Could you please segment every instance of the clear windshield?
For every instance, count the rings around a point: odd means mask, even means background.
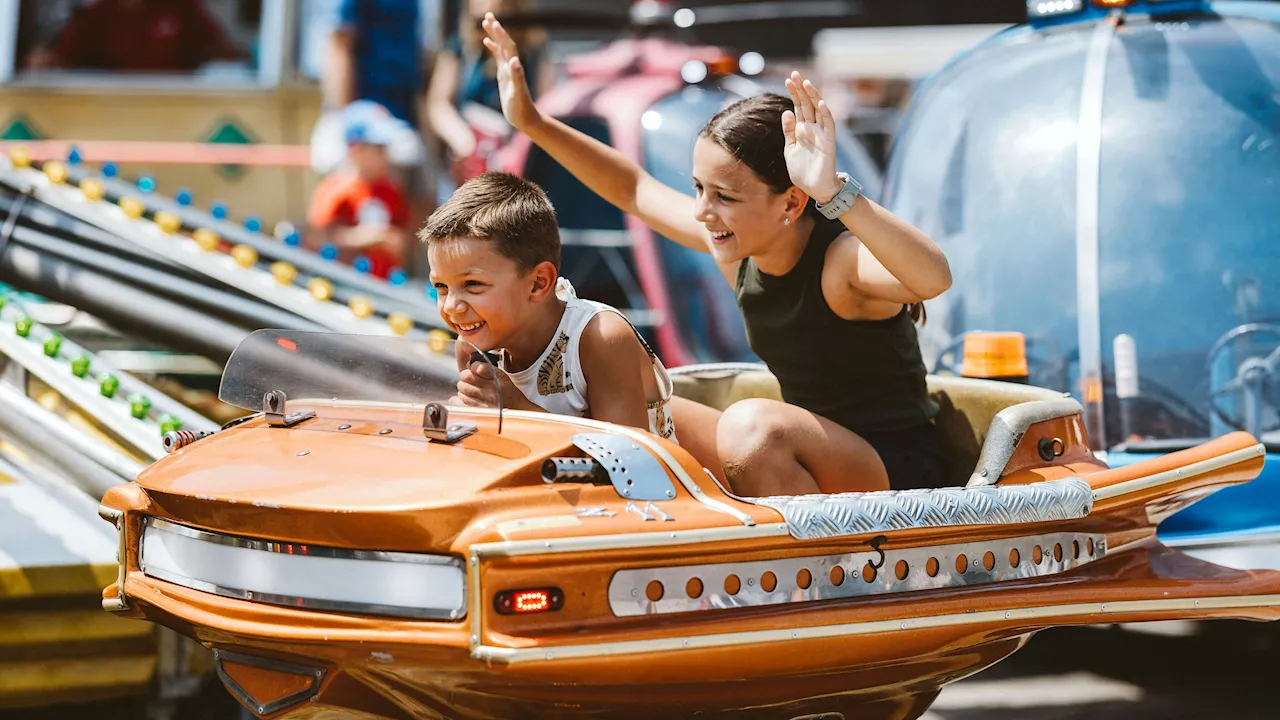
[[[1103,135],[1099,219],[1103,234],[1100,252],[1101,325],[1107,374],[1116,374],[1115,337],[1132,336],[1137,358],[1137,386],[1118,393],[1135,396],[1110,411],[1122,427],[1107,432],[1112,439],[1131,442],[1216,435],[1244,426],[1261,435],[1275,426],[1275,406],[1267,396],[1280,380],[1263,367],[1253,389],[1230,387],[1278,347],[1280,326],[1241,334],[1210,356],[1216,342],[1235,327],[1254,322],[1280,322],[1280,251],[1276,247],[1276,228],[1280,218],[1280,51],[1276,41],[1277,25],[1252,20],[1202,18],[1170,28],[1148,23],[1119,31],[1106,76],[1106,131]]]
[[[1210,16],[1173,23],[1126,22],[1117,31],[1107,56],[1099,176],[1099,294],[1105,392],[1106,447],[1182,446],[1241,427],[1274,442],[1280,401],[1280,259],[1275,233],[1280,213],[1280,48],[1274,23]],[[1018,29],[954,64],[919,93],[899,137],[886,189],[886,205],[936,238],[947,254],[955,281],[952,289],[926,305],[929,317],[920,339],[931,368],[955,367],[962,334],[976,330],[1016,330],[1027,334],[1031,382],[1079,394],[1076,229],[1080,89],[1091,27],[1038,33]]]
[[[239,344],[226,364],[219,392],[220,400],[251,411],[262,411],[264,394],[273,390],[284,392],[290,404],[303,401],[391,402],[421,405],[436,402],[450,405],[477,404],[497,407],[500,392],[490,357],[465,341],[434,337],[423,339],[282,330],[257,330]],[[465,402],[459,395],[459,379],[465,379],[475,388],[478,399]]]

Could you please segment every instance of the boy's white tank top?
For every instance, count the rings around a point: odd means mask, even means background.
[[[602,312],[622,313],[609,305],[579,298],[568,280],[559,278],[556,289],[557,297],[566,303],[564,313],[552,341],[537,360],[522,372],[507,372],[512,381],[529,400],[548,412],[581,417],[588,417],[587,384],[580,361],[580,340],[583,331],[592,318]],[[674,426],[667,407],[673,391],[673,383],[661,362],[637,331],[636,336],[650,357],[660,396],[660,400],[648,403],[649,431],[661,437],[675,440]]]

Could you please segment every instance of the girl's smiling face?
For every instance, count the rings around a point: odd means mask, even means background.
[[[695,218],[706,227],[711,236],[711,254],[718,263],[724,264],[763,254],[775,247],[787,227],[783,222],[789,217],[794,225],[804,206],[795,207],[797,192],[775,193],[749,168],[713,140],[700,136],[695,143],[693,158],[693,177],[695,193]]]
[[[543,263],[523,274],[515,261],[498,253],[491,241],[473,238],[455,238],[429,244],[430,280],[438,295],[438,309],[443,320],[460,338],[487,352],[511,345],[537,305],[537,299],[546,293],[539,290],[555,282],[555,270],[551,263]]]

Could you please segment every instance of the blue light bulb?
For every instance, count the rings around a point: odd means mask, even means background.
[[[151,176],[145,175],[138,178],[137,185],[140,190],[145,193],[150,193],[155,191],[156,187],[156,180]]]
[[[81,164],[82,160],[82,155],[78,147],[74,145],[70,146],[67,158],[68,164],[75,165]]]
[[[262,222],[258,216],[254,215],[255,216],[250,216],[245,220],[244,225],[247,230],[251,232],[259,232],[262,227]]]
[[[283,240],[286,245],[292,247],[298,247],[301,243],[301,234],[294,230],[284,236]]]
[[[401,268],[393,268],[388,275],[388,280],[392,286],[403,286],[407,281],[407,273]]]
[[[186,188],[180,188],[175,195],[175,199],[178,204],[182,206],[190,206],[193,201],[193,196],[190,190]]]
[[[337,246],[331,243],[327,243],[321,247],[320,253],[321,257],[326,260],[332,261],[337,259],[339,252]]]
[[[371,269],[371,261],[366,255],[357,255],[353,262],[353,266],[359,273],[368,273]]]
[[[228,210],[225,204],[216,200],[211,206],[210,213],[215,219],[224,220],[228,217]]]
[[[101,165],[101,174],[107,178],[112,178],[116,177],[118,173],[118,169],[115,163],[106,162]]]

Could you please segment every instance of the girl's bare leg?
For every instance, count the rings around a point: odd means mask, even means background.
[[[711,471],[721,483],[727,484],[717,447],[717,426],[722,413],[714,408],[680,397],[672,397],[668,406],[672,415],[679,444],[692,455],[704,467]]]
[[[796,406],[773,400],[747,399],[730,406],[721,416],[716,433],[718,455],[723,463],[728,482],[735,493],[745,496],[761,496],[887,490],[889,486],[884,464],[872,446],[856,434],[835,423]]]

